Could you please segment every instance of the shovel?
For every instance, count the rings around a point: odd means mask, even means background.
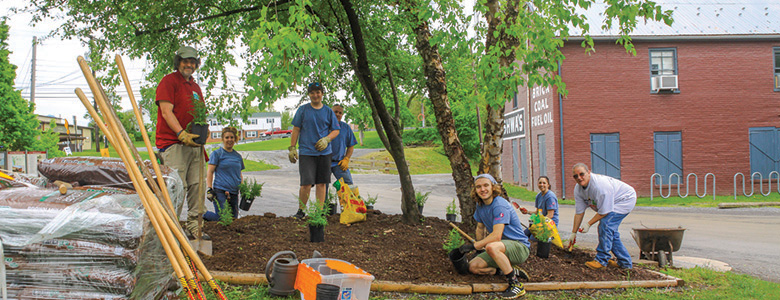
[[[198,231],[196,234],[196,240],[188,240],[192,247],[201,256],[211,257],[213,253],[212,250],[212,240],[202,240],[203,228],[203,218],[201,213],[198,217]],[[205,177],[203,173],[204,165],[204,159],[200,159],[199,169],[200,173],[199,184],[199,192],[198,194],[202,196],[205,195],[204,189]],[[201,145],[201,152],[205,153],[204,146]],[[225,203],[229,205],[229,196]],[[205,202],[204,205],[205,208]]]

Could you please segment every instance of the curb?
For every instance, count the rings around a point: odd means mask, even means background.
[[[474,293],[501,292],[507,288],[507,284],[492,283],[488,284],[442,284],[401,282],[374,280],[371,285],[371,291],[382,292],[394,292],[428,294],[469,295]],[[633,287],[654,288],[660,288],[684,286],[684,280],[652,270],[647,270],[665,279],[659,280],[627,281],[596,281],[574,282],[555,282],[525,283],[524,285],[527,291],[541,291],[587,289],[613,289]],[[211,275],[216,279],[227,283],[241,285],[251,285],[268,284],[265,274],[218,271],[212,271]]]

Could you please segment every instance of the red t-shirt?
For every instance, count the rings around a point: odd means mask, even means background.
[[[170,101],[173,105],[173,113],[180,124],[184,129],[194,118],[191,112],[193,107],[191,102],[193,98],[200,101],[204,101],[200,87],[194,80],[187,81],[180,72],[177,71],[165,76],[160,82],[156,91],[156,103],[159,107],[159,101]],[[179,142],[176,133],[168,125],[164,118],[160,109],[158,109],[157,118],[156,141],[156,148],[161,149]]]

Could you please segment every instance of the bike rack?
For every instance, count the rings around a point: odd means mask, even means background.
[[[755,172],[751,174],[750,183],[751,181],[751,193],[749,194],[746,193],[745,181],[745,176],[743,173],[739,172],[735,174],[733,179],[734,193],[734,199],[737,200],[737,176],[742,176],[742,194],[746,197],[750,197],[754,195],[754,189],[755,181],[754,179],[757,175],[759,179],[759,191],[761,195],[765,196],[769,196],[772,192],[772,182],[773,174],[777,179],[777,189],[780,194],[780,172],[776,171],[771,171],[768,176],[769,181],[768,186],[768,192],[764,194],[763,187],[763,175],[759,172]]]
[[[707,177],[712,176],[713,185],[712,192],[713,200],[715,200],[716,194],[716,179],[715,174],[711,173],[705,174],[704,181],[704,193],[700,195],[698,192],[698,175],[694,173],[689,173],[686,177],[686,194],[682,195],[680,191],[681,180],[681,176],[675,172],[669,175],[668,191],[666,195],[663,194],[663,184],[659,183],[659,195],[665,199],[671,197],[672,178],[677,177],[677,193],[680,198],[685,198],[689,195],[690,181],[692,175],[695,179],[695,193],[698,198],[704,198],[707,194]],[[650,190],[651,188],[650,198],[651,202],[654,196],[653,193],[654,181],[655,177],[658,177],[659,181],[662,181],[662,176],[658,173],[653,173],[650,178]],[[778,173],[778,177],[779,183],[778,188],[780,191],[780,173]]]

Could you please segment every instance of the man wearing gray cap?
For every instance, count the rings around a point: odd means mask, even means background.
[[[182,46],[175,52],[174,65],[176,71],[165,76],[160,82],[156,91],[156,102],[158,106],[156,136],[156,146],[159,150],[165,165],[176,169],[183,182],[187,200],[188,210],[185,232],[189,238],[193,239],[199,228],[198,217],[205,213],[204,195],[200,193],[201,176],[203,176],[206,158],[200,144],[193,142],[200,136],[187,131],[187,126],[193,119],[193,101],[205,102],[199,86],[194,80],[192,75],[201,63],[197,50],[188,46]],[[210,240],[210,236],[203,234],[203,239]]]

